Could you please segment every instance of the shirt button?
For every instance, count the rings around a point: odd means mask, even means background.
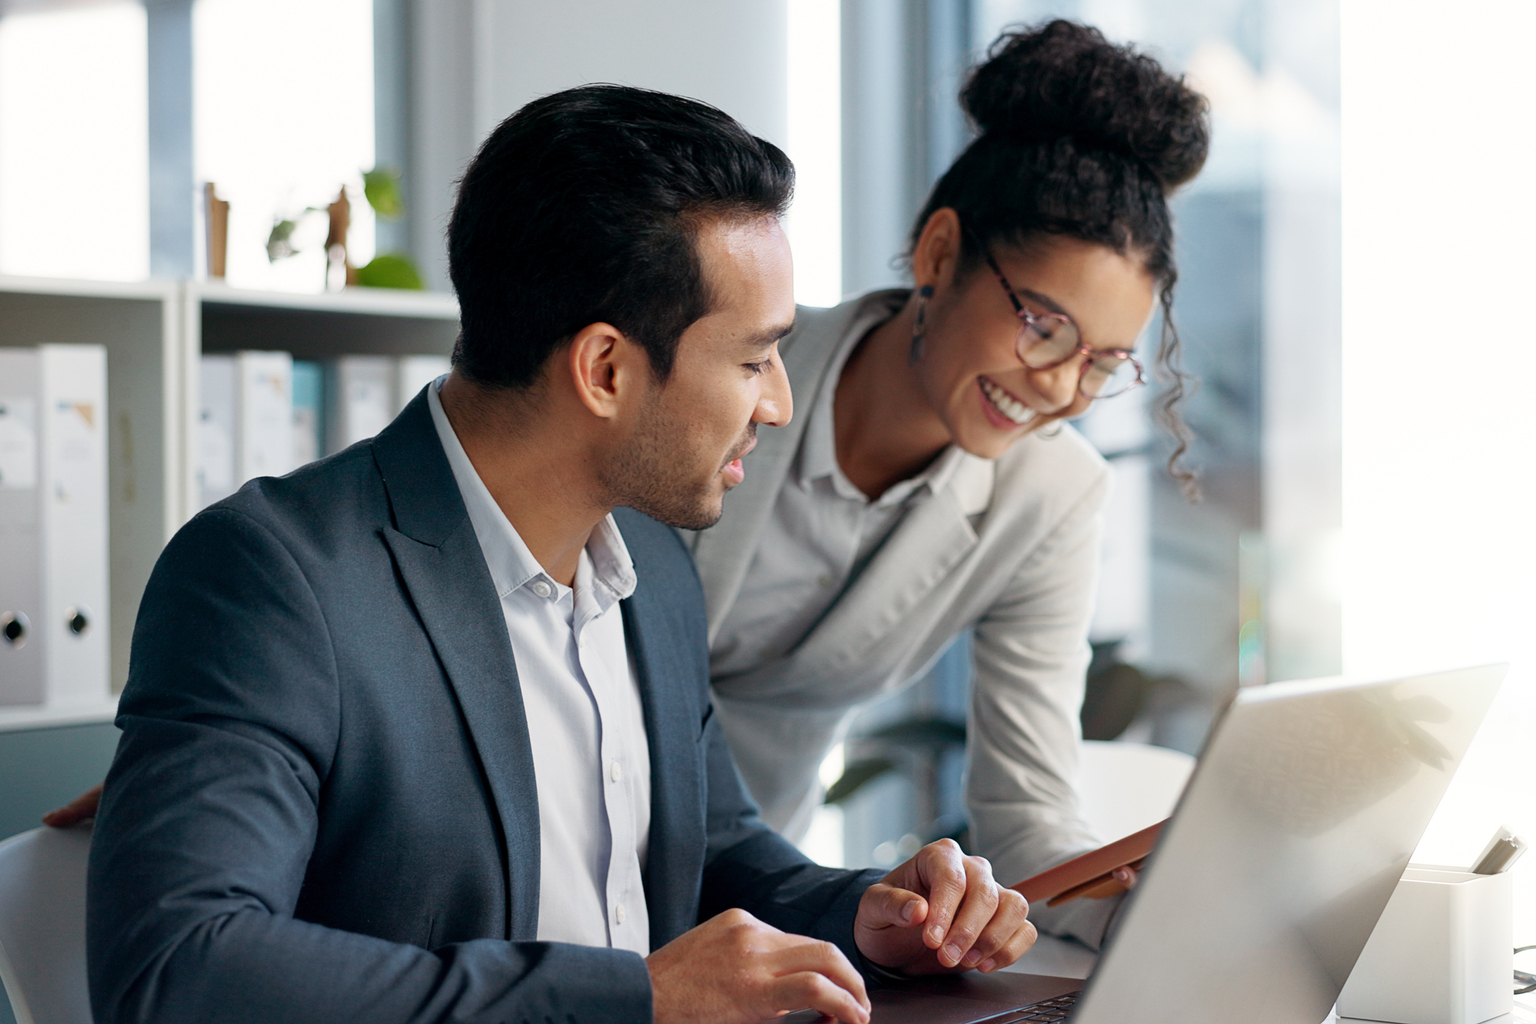
[[[542,580],[536,580],[531,587],[534,593],[541,598],[548,598],[553,591],[549,584]]]
[[[622,780],[622,769],[619,761],[613,760],[610,766],[610,779],[616,783]]]
[[[620,925],[624,924],[626,916],[626,910],[623,903],[616,904],[614,913],[616,923]]]

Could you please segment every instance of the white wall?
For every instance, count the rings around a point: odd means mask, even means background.
[[[1509,679],[1420,852],[1420,859],[1456,863],[1472,858],[1500,821],[1536,841],[1536,537],[1530,513],[1536,464],[1536,407],[1528,367],[1536,347],[1530,298],[1536,274],[1536,192],[1530,172],[1536,160],[1536,71],[1528,47],[1536,29],[1536,6],[1505,0],[1362,2],[1343,4],[1344,666],[1350,674],[1505,660],[1514,663]],[[1536,942],[1536,856],[1517,867],[1517,939]]]
[[[723,108],[755,133],[781,145],[785,142],[786,16],[784,0],[670,0],[666,4],[636,3],[631,0],[563,0],[559,3],[528,3],[523,0],[479,0],[475,3],[477,55],[476,128],[482,136],[521,105],[543,94],[589,82],[612,82],[647,87],[694,97]]]
[[[415,241],[424,269],[442,288],[447,286],[441,239],[451,207],[452,186],[481,140],[497,123],[537,96],[588,82],[616,82],[688,95],[721,107],[759,135],[781,146],[786,144],[786,0],[670,0],[665,4],[634,3],[630,0],[563,0],[559,3],[529,3],[524,0],[418,0],[412,12],[414,79],[419,84],[415,101],[413,150],[417,172]]]

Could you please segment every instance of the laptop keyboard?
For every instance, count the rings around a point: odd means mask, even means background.
[[[1066,1020],[1070,1011],[1078,998],[1078,991],[1039,1002],[986,1019],[977,1024],[1049,1024]]]

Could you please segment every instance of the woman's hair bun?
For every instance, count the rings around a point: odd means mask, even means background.
[[[1205,161],[1209,143],[1206,100],[1148,56],[1108,42],[1097,29],[1064,20],[1055,20],[1035,28],[1004,33],[990,48],[987,61],[973,71],[961,93],[962,104],[983,134],[1032,145],[1070,138],[1079,149],[1108,150],[1141,162],[1169,191],[1194,177]]]

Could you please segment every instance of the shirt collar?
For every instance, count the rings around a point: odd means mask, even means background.
[[[869,501],[843,473],[836,459],[834,429],[834,400],[837,382],[848,359],[858,344],[869,332],[895,315],[909,298],[908,290],[874,292],[865,298],[851,319],[832,359],[810,414],[800,454],[797,479],[800,486],[808,490],[819,479],[828,478],[834,491],[846,498]],[[922,486],[936,494],[947,486],[964,458],[964,451],[951,444],[920,473],[895,485],[870,505],[883,506],[902,501]]]
[[[558,588],[559,584],[547,575],[489,492],[465,452],[444,411],[438,392],[447,375],[434,381],[427,395],[433,421],[500,598],[538,578]],[[604,611],[616,601],[626,599],[635,591],[637,580],[627,548],[611,516],[605,516],[590,535],[585,550],[592,564],[591,591]],[[583,583],[585,574],[578,569],[577,584]]]

